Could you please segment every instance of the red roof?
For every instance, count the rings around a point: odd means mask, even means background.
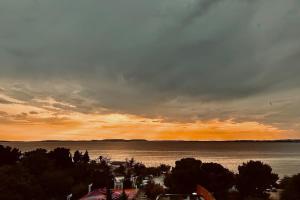
[[[102,188],[94,190],[83,197],[79,200],[106,200],[106,190],[105,188]],[[137,194],[138,190],[136,189],[125,189],[125,193],[127,194],[128,198],[128,200],[131,200],[135,198]],[[112,192],[112,198],[113,200],[117,200],[120,196],[122,194],[123,190],[117,190],[113,189]]]

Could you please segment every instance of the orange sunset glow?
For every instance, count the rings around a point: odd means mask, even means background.
[[[168,121],[161,118],[148,118],[135,115],[107,113],[105,114],[87,114],[76,112],[67,112],[62,109],[53,107],[53,105],[60,103],[52,99],[39,100],[38,102],[46,102],[47,104],[39,107],[33,106],[6,96],[2,94],[2,99],[10,100],[15,103],[7,104],[0,104],[0,111],[5,114],[6,121],[2,121],[0,125],[0,137],[4,140],[22,140],[26,141],[35,140],[82,140],[103,139],[137,139],[160,140],[250,140],[254,139],[265,140],[289,138],[288,131],[257,122],[235,122],[232,120],[222,120],[215,119],[203,121],[198,120],[190,122]]]

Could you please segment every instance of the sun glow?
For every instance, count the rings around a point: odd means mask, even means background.
[[[65,112],[59,112],[49,109],[49,106],[41,107],[36,107],[31,105],[11,103],[13,104],[0,104],[0,110],[4,113],[0,125],[0,137],[4,140],[43,140],[58,139],[65,140],[72,139],[78,140],[101,139],[112,139],[116,138],[127,139],[171,140],[223,140],[246,139],[280,139],[286,131],[267,125],[256,122],[234,122],[234,120],[227,120],[223,121],[216,119],[204,121],[180,122],[172,121],[168,121],[164,119],[156,118],[147,118],[134,115],[113,113],[109,114],[85,114],[78,112],[71,111]]]

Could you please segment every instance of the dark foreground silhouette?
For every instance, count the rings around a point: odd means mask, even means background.
[[[278,175],[272,172],[272,167],[259,161],[251,161],[244,163],[238,167],[238,174],[235,174],[217,163],[203,163],[199,160],[192,158],[186,158],[176,161],[175,168],[163,164],[158,167],[147,167],[141,163],[136,162],[132,159],[125,162],[114,163],[101,156],[95,160],[91,160],[87,151],[84,153],[77,151],[72,155],[69,149],[63,148],[57,148],[51,151],[43,149],[37,149],[33,151],[22,153],[17,149],[0,145],[0,179],[2,182],[0,185],[0,199],[11,200],[56,200],[65,199],[69,194],[73,194],[72,199],[78,199],[87,193],[89,184],[93,182],[93,188],[112,188],[114,183],[114,176],[121,176],[125,177],[123,184],[125,189],[132,187],[132,176],[136,177],[136,184],[138,188],[142,188],[149,199],[155,199],[157,195],[165,193],[190,194],[196,191],[196,185],[201,185],[210,191],[214,195],[217,200],[269,199],[269,191],[280,187],[283,191],[281,197],[282,200],[300,200],[300,174],[290,177],[285,177],[278,186]],[[164,187],[151,181],[146,184],[142,184],[146,177],[157,177],[164,176]],[[127,199],[123,195],[121,199]],[[111,199],[108,194],[107,199]]]

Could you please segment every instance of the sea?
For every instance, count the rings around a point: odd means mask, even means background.
[[[0,142],[0,144],[19,148],[20,150],[24,152],[40,148],[51,150],[57,147],[62,147],[69,148],[72,153],[77,150],[83,151],[88,150],[91,159],[95,159],[101,156],[107,157],[114,161],[122,161],[133,158],[137,161],[149,166],[157,166],[161,164],[166,164],[174,166],[176,161],[183,158],[192,157],[200,160],[204,162],[215,162],[220,164],[234,172],[238,172],[238,166],[250,160],[258,160],[270,165],[275,173],[279,174],[280,177],[289,176],[300,173],[300,142],[262,142],[244,141],[222,142],[201,142],[179,141],[155,141],[133,140],[128,141],[122,140],[104,140],[100,141],[52,141],[30,142]]]

